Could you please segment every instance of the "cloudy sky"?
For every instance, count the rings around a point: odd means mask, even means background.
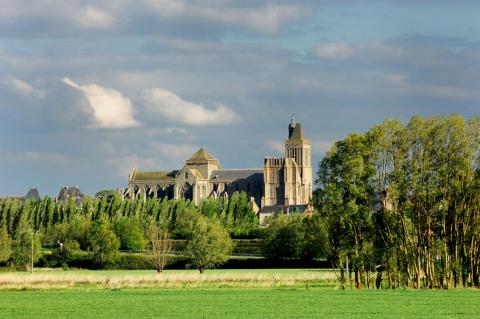
[[[262,168],[264,156],[281,156],[291,112],[303,124],[305,133],[312,141],[314,163],[318,162],[333,142],[351,132],[362,132],[387,117],[395,117],[406,121],[414,114],[426,115],[457,112],[466,116],[478,114],[480,97],[480,5],[479,1],[405,0],[311,0],[254,1],[250,0],[128,0],[120,1],[0,0],[0,195],[23,195],[31,186],[38,186],[41,195],[56,195],[62,185],[78,185],[88,195],[102,189],[126,186],[128,173],[132,165],[148,170],[180,168],[185,160],[202,145],[219,158],[224,168]]]

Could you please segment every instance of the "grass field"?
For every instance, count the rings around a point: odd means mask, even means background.
[[[264,270],[210,270],[202,275],[193,270],[168,271],[158,276],[152,271],[63,271],[41,270],[33,274],[12,272],[0,273],[0,318],[157,318],[375,318],[480,318],[480,289],[453,289],[446,291],[386,290],[339,290],[334,283],[334,275],[329,270],[309,269],[268,269]]]
[[[427,291],[356,291],[289,289],[130,289],[113,291],[109,290],[76,290],[0,291],[0,313],[3,318],[123,318],[299,318],[480,318],[480,292],[472,290]]]
[[[105,271],[99,271],[77,270],[73,271],[45,270],[37,271],[33,274],[22,272],[12,272],[0,273],[0,290],[11,289],[23,290],[32,289],[94,288],[103,289],[144,288],[266,288],[297,287],[327,287],[334,288],[337,284],[335,276],[331,271],[316,269],[267,269],[263,270],[207,270],[203,275],[195,270],[168,270],[158,275],[155,271],[128,271],[123,270]]]

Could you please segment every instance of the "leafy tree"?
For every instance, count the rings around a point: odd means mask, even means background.
[[[301,258],[307,260],[311,260],[315,258],[321,258],[326,256],[327,248],[328,236],[324,222],[322,220],[318,214],[314,214],[313,216],[304,216],[301,218],[302,224],[302,228],[304,233],[303,237],[302,254]]]
[[[341,268],[342,277],[346,270],[349,276],[352,269],[355,276],[355,285],[358,289],[361,285],[361,278],[364,268],[360,258],[363,242],[369,239],[373,232],[372,215],[373,199],[375,195],[372,183],[375,171],[371,158],[369,143],[364,135],[356,134],[351,134],[344,140],[337,142],[321,162],[317,183],[321,186],[317,193],[321,214],[325,219],[332,244],[335,249],[330,257],[333,262]],[[352,265],[351,269],[343,269],[342,257],[346,257],[345,266]]]
[[[113,261],[117,255],[120,246],[120,242],[111,227],[110,223],[106,220],[102,219],[97,221],[93,223],[88,233],[87,242],[87,248],[95,263],[99,267],[103,267],[108,263]]]
[[[205,269],[213,268],[227,261],[233,248],[233,243],[227,231],[215,220],[208,220],[203,217],[199,216],[193,224],[193,231],[191,236],[188,240],[187,248],[187,252],[192,261],[192,265],[198,269],[200,273],[204,273]]]
[[[172,259],[173,256],[171,254],[173,243],[167,229],[162,230],[156,224],[151,224],[148,229],[148,235],[149,243],[148,248],[154,265],[157,272],[158,273],[162,272]]]
[[[144,236],[143,231],[138,220],[134,219],[128,219],[123,217],[114,221],[114,229],[116,235],[120,241],[120,248],[127,250],[141,250],[143,247]]]
[[[11,258],[13,262],[19,269],[26,270],[31,268],[32,257],[34,264],[38,260],[41,254],[41,243],[39,234],[34,232],[29,228],[27,224],[22,223],[19,228],[16,239],[14,243]]]
[[[7,230],[8,229],[4,226],[0,228],[0,262],[5,262],[9,259],[12,252],[12,241],[8,234]]]
[[[269,221],[268,227],[264,233],[263,248],[265,254],[270,257],[275,259],[288,258],[298,258],[302,256],[302,245],[304,238],[304,233],[302,227],[301,221],[299,216],[292,216],[290,217],[282,213]]]
[[[310,216],[297,214],[288,216],[282,214],[272,218],[264,232],[263,249],[264,253],[271,258],[277,259],[290,258],[300,258],[304,260],[311,260],[315,258],[324,257],[325,253],[325,246],[327,241],[325,228],[321,220],[318,215]]]

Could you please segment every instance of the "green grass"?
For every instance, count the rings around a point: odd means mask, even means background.
[[[81,290],[70,289],[64,290],[14,291],[0,291],[0,313],[3,318],[123,318],[301,318],[480,318],[480,290],[421,291],[406,290],[388,291],[357,291],[286,289],[166,289],[157,290],[145,289],[99,290]]]
[[[154,271],[144,270],[133,271],[117,270],[94,271],[90,270],[71,270],[67,271],[39,269],[33,275],[23,272],[12,272],[0,273],[0,313],[0,318],[69,318],[219,318],[372,318],[480,318],[480,289],[452,289],[447,291],[385,290],[338,290],[331,283],[332,271],[319,269],[268,269],[246,270],[208,270],[203,276],[194,270],[169,270],[157,277]],[[9,279],[13,282],[10,288],[6,284]],[[145,287],[132,289],[128,287]]]

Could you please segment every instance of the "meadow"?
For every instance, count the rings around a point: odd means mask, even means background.
[[[238,289],[226,288],[224,289],[146,289],[96,290],[82,289],[56,290],[0,291],[0,312],[3,318],[124,318],[299,318],[480,318],[480,295],[478,291],[470,290],[426,291],[351,291],[291,288],[275,289]]]
[[[267,269],[263,270],[208,270],[203,276],[193,270],[169,270],[159,275],[151,271],[121,271],[115,270],[99,271],[77,270],[64,271],[56,270],[41,270],[31,274],[19,272],[0,273],[0,313],[3,318],[123,318],[310,318],[480,318],[480,291],[476,289],[456,289],[432,291],[404,289],[392,290],[339,290],[335,282],[335,276],[331,271],[318,269]]]
[[[236,270],[218,269],[206,271],[203,275],[196,270],[166,270],[159,274],[151,270],[72,270],[68,271],[56,270],[39,270],[32,274],[25,272],[10,272],[0,273],[0,290],[60,289],[73,288],[108,289],[141,288],[266,288],[299,287],[318,288],[323,287],[335,288],[337,284],[335,274],[329,270],[313,269],[272,269]]]

